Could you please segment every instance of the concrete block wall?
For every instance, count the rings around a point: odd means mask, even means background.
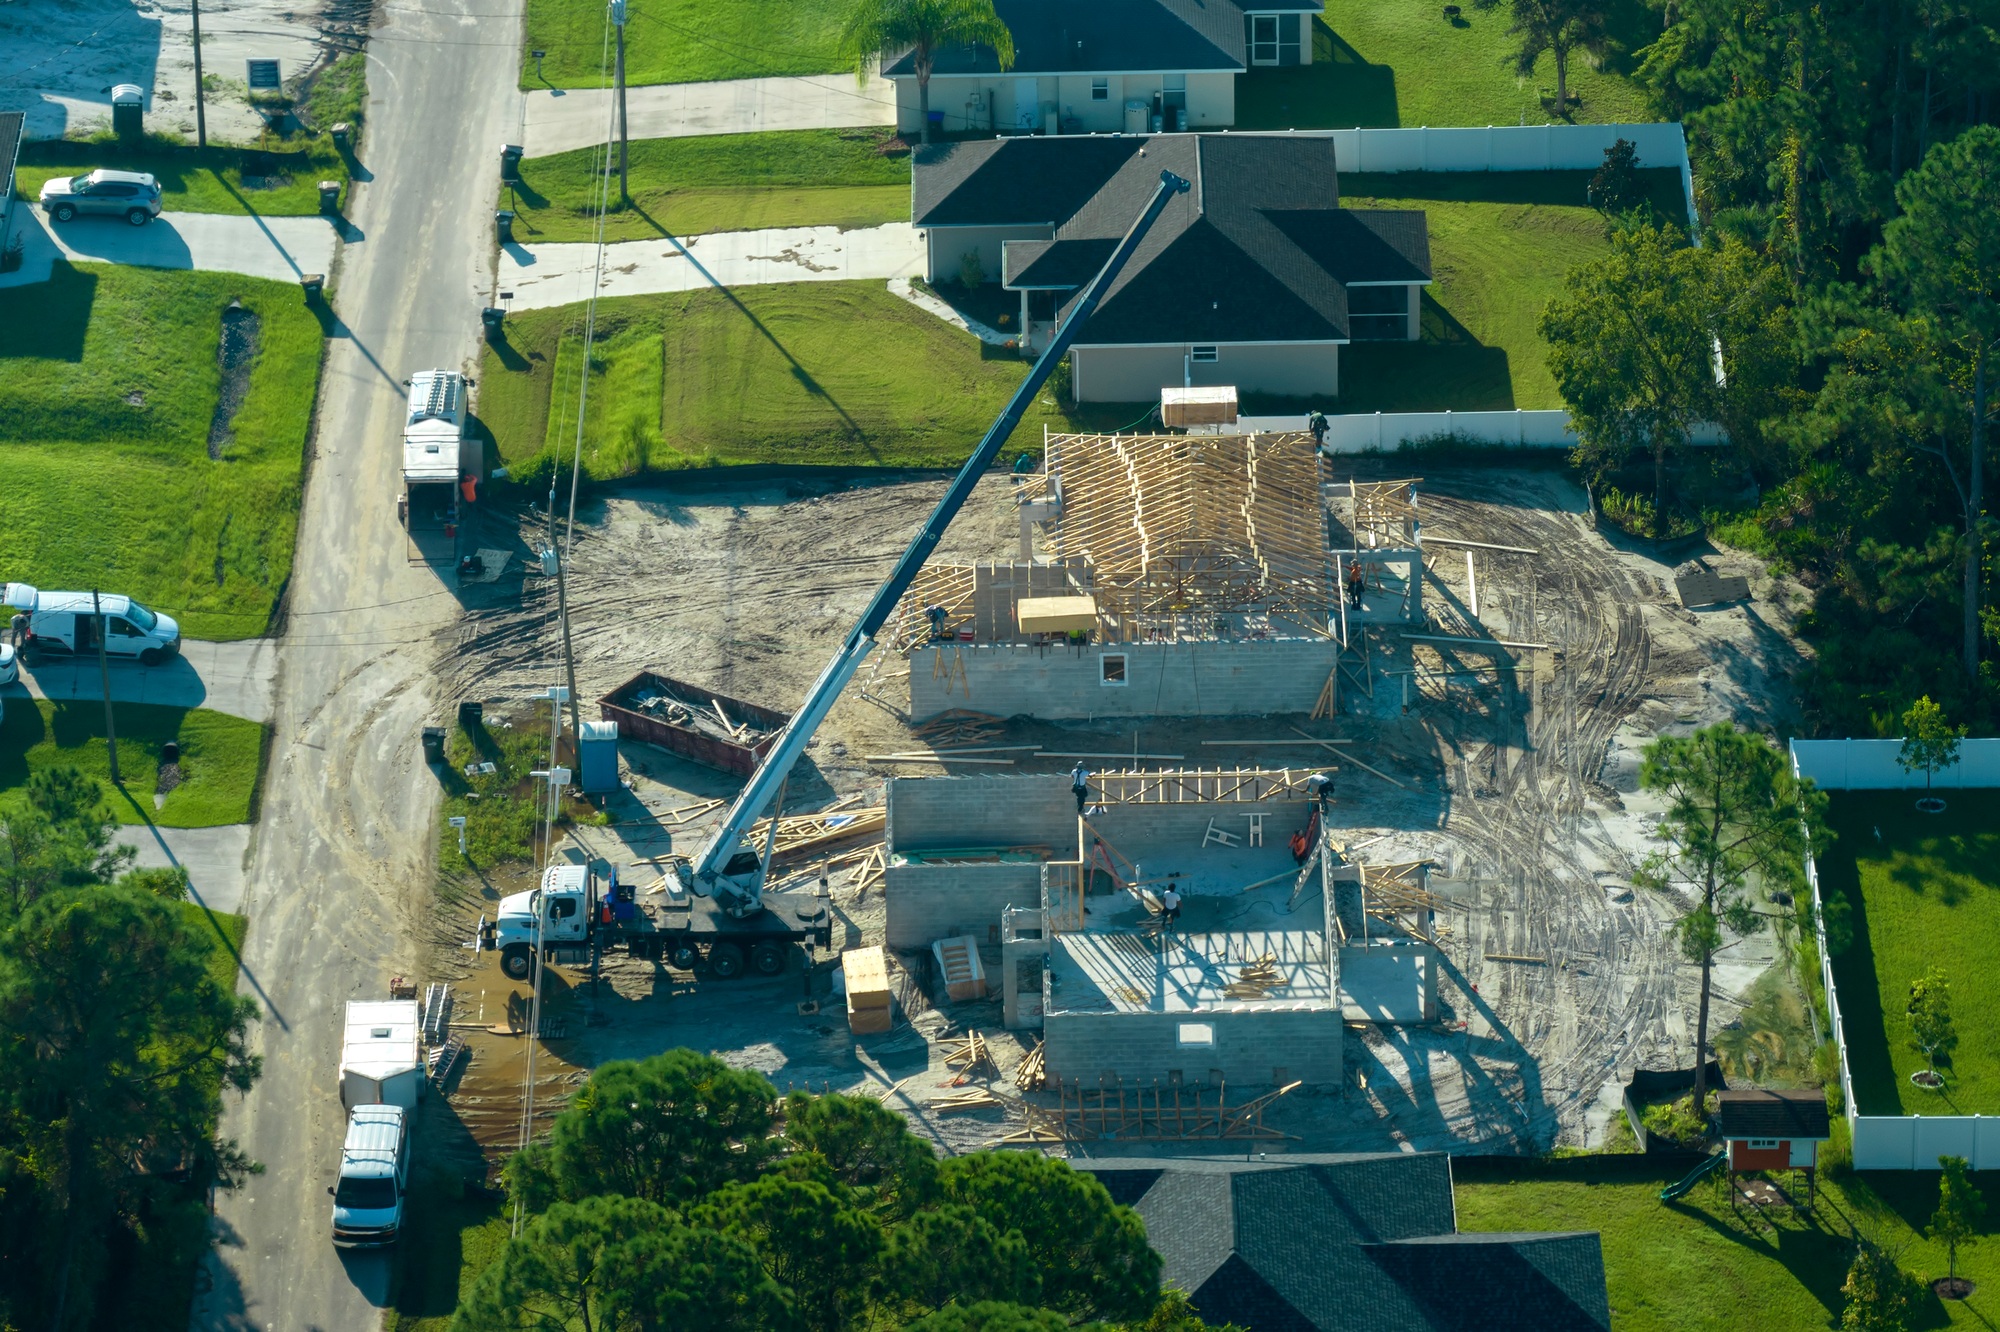
[[[983,942],[997,942],[1001,913],[1008,907],[1039,908],[1041,904],[1041,863],[1004,863],[996,864],[887,866],[884,881],[887,946],[904,951],[926,948],[938,938],[967,933]]]
[[[1037,844],[1051,846],[1064,858],[1075,857],[1075,803],[1066,774],[893,777],[887,782],[887,848],[890,853],[946,849],[999,848]]]
[[[953,708],[966,708],[1001,716],[1027,715],[1051,719],[1138,716],[1248,715],[1311,712],[1325,686],[1336,655],[1331,638],[1276,638],[1272,639],[1073,645],[972,644],[917,648],[910,655],[911,715],[918,722]],[[1102,657],[1124,656],[1124,684],[1106,684]],[[934,662],[941,651],[948,667],[963,662],[963,685],[956,670],[939,679]]]
[[[1297,1080],[1313,1087],[1338,1085],[1342,1079],[1343,1020],[1337,1008],[1323,1011],[1241,1011],[1194,1014],[1050,1014],[1044,1021],[1045,1054],[1050,1077],[1078,1081],[1087,1089],[1095,1088],[1101,1078],[1117,1077],[1128,1081],[1168,1083],[1177,1071],[1185,1085],[1207,1081],[1212,1070],[1219,1070],[1231,1088],[1240,1089],[1245,1100],[1268,1089],[1276,1082]],[[1213,1046],[1182,1045],[1181,1029],[1184,1024],[1202,1024],[1212,1029]]]
[[[1207,848],[1213,850],[1238,850],[1248,847],[1249,815],[1263,814],[1264,848],[1283,848],[1292,832],[1303,827],[1309,816],[1309,802],[1301,798],[1251,803],[1178,803],[1110,805],[1087,815],[1087,822],[1124,855],[1143,862],[1149,852],[1175,855],[1200,851],[1211,819],[1217,828],[1241,838],[1238,848]]]

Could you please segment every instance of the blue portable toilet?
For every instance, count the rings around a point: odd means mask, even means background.
[[[616,721],[583,721],[580,727],[579,748],[580,786],[585,795],[608,794],[619,789],[617,740],[618,730]]]

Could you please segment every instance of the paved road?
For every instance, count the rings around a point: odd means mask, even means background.
[[[330,1246],[328,1197],[344,1126],[335,1083],[339,1019],[347,999],[383,997],[390,975],[415,971],[434,877],[436,782],[421,761],[418,730],[442,705],[428,695],[442,624],[454,607],[429,569],[409,566],[395,512],[402,378],[416,367],[470,365],[492,266],[490,202],[497,187],[498,145],[517,122],[516,61],[521,0],[429,0],[424,6],[388,6],[369,43],[369,128],[361,156],[373,179],[359,189],[351,218],[366,238],[341,256],[337,328],[322,381],[322,403],[289,600],[295,632],[310,635],[310,650],[285,652],[279,674],[273,743],[244,909],[251,919],[242,985],[264,1012],[253,1036],[265,1073],[248,1097],[227,1109],[223,1129],[268,1171],[219,1201],[218,1247],[206,1263],[192,1327],[373,1332],[390,1293],[391,1259],[385,1254],[340,1255]]]
[[[919,232],[905,222],[869,228],[805,227],[717,233],[683,239],[623,242],[606,246],[600,294],[608,296],[810,281],[905,278],[924,272],[924,243]],[[586,300],[596,265],[596,246],[586,243],[506,246],[501,257],[501,286],[513,292],[512,309],[546,308]]]
[[[22,204],[16,208],[11,234],[24,240],[23,263],[18,271],[0,276],[0,288],[48,282],[57,257],[77,262],[102,262],[161,268],[233,272],[291,282],[305,273],[328,273],[339,241],[332,221],[316,217],[261,217],[165,212],[144,227],[134,227],[118,218],[86,217],[63,224],[52,223],[37,207]]]
[[[279,651],[276,640],[255,639],[223,643],[184,640],[181,656],[159,666],[148,667],[131,660],[112,660],[108,663],[113,701],[191,708],[201,707],[260,722],[272,720]],[[29,696],[61,700],[100,700],[104,693],[97,659],[53,657],[22,666],[19,682]]]
[[[767,131],[888,125],[896,122],[894,86],[878,76],[861,85],[851,73],[644,86],[627,89],[628,133],[639,139]],[[530,157],[569,151],[605,142],[611,129],[611,91],[601,89],[538,91],[527,93],[521,142]]]

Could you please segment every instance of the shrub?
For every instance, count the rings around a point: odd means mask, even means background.
[[[1671,1102],[1650,1104],[1642,1114],[1642,1121],[1649,1134],[1683,1146],[1697,1147],[1707,1138],[1709,1117],[1715,1110],[1715,1095],[1711,1091],[1705,1099],[1705,1112],[1699,1115],[1694,1114],[1692,1092]]]
[[[959,266],[959,282],[969,291],[981,286],[986,280],[982,262],[977,249],[969,249],[962,254]]]

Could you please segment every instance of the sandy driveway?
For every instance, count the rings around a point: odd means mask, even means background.
[[[836,227],[783,228],[647,241],[624,242],[606,246],[599,295],[610,296],[809,281],[906,278],[923,272],[924,244],[920,233],[905,222],[847,231]],[[505,247],[501,256],[500,287],[513,292],[513,309],[547,308],[582,301],[589,296],[596,267],[596,246],[580,243]]]

